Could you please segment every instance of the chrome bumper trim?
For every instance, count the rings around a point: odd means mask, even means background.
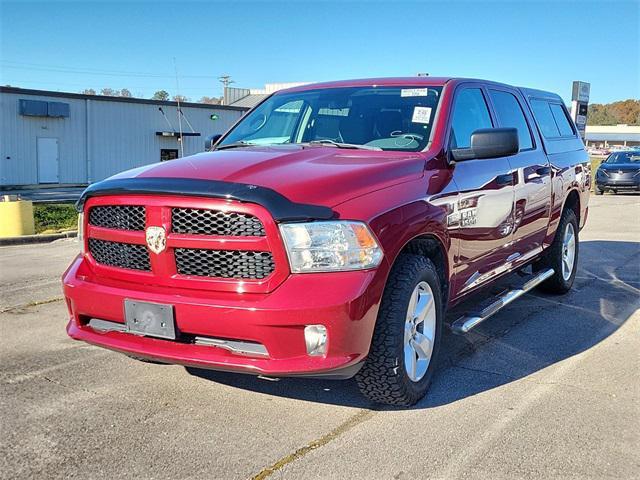
[[[195,345],[210,346],[221,348],[240,355],[253,356],[268,357],[268,352],[265,346],[259,343],[246,342],[242,341],[220,339],[208,337],[196,337],[195,338]]]

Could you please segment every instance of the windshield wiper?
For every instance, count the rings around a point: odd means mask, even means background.
[[[256,145],[254,144],[249,142],[243,141],[238,141],[232,143],[221,145],[216,147],[214,150],[218,150],[235,148],[249,146]]]
[[[305,143],[312,145],[327,145],[334,146],[338,148],[353,149],[361,149],[378,151],[382,151],[382,149],[378,147],[346,143],[338,142],[328,139],[323,139],[319,140],[313,140]]]

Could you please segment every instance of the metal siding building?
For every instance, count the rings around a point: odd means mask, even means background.
[[[174,155],[181,150],[177,136],[161,136],[156,133],[178,131],[178,112],[176,103],[132,98],[108,97],[21,89],[9,87],[0,87],[0,186],[10,186],[48,184],[86,184],[101,180],[120,171],[161,161],[161,154]],[[247,109],[238,107],[185,103],[180,108],[199,136],[183,136],[185,156],[203,151],[206,137],[224,132],[240,118]],[[52,116],[29,113],[24,100],[36,102],[29,105],[47,105],[57,115],[60,103],[68,105],[68,116]],[[188,134],[192,130],[182,117],[182,131]],[[173,128],[171,128],[158,108],[162,108]],[[210,119],[213,113],[218,119]]]

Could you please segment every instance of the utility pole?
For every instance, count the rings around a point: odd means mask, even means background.
[[[228,95],[227,94],[227,90],[230,84],[235,82],[236,81],[232,80],[230,75],[223,75],[218,78],[221,83],[222,83],[224,88],[223,91],[223,97],[222,104],[225,105],[227,104]]]

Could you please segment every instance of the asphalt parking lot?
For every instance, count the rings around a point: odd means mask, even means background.
[[[76,252],[77,244],[72,238],[50,244],[0,248],[0,338],[0,478],[326,478],[639,478],[640,470],[640,195],[592,197],[589,221],[581,236],[580,268],[573,292],[561,298],[532,293],[511,305],[465,338],[446,334],[440,370],[427,397],[413,409],[378,408],[363,400],[352,382],[293,379],[271,380],[138,362],[123,355],[73,341],[65,336],[66,308],[60,297],[59,276]]]

